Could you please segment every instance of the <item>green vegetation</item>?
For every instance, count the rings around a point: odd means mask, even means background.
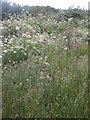
[[[59,18],[61,14],[60,12],[47,12],[47,15],[42,14],[42,12],[37,14],[31,15],[33,14],[28,14],[24,11],[22,11],[22,14],[14,15],[10,15],[9,19],[4,19],[3,22],[2,35],[3,33],[3,55],[2,53],[3,59],[3,66],[2,64],[3,70],[2,79],[3,85],[2,83],[3,93],[2,97],[3,99],[3,106],[2,110],[3,118],[88,118],[88,93],[87,89],[88,69],[88,58],[87,54],[88,50],[87,36],[88,32],[87,21],[87,16],[81,18],[75,17],[68,18],[67,17],[68,21],[64,19],[66,16]],[[38,7],[39,13],[41,8]],[[64,16],[66,13],[64,10]]]

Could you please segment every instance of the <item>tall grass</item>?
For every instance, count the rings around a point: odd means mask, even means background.
[[[60,33],[55,34],[52,28],[54,26],[51,26],[50,31],[50,35],[48,35],[48,31],[46,32],[41,33],[37,33],[37,28],[35,28],[35,32],[33,27],[35,27],[33,22],[32,27],[32,31],[33,33],[29,36],[28,37],[28,33],[29,32],[23,33],[21,33],[25,35],[14,36],[12,38],[12,43],[10,37],[10,42],[4,43],[3,44],[3,50],[4,48],[3,55],[3,72],[2,76],[3,86],[3,118],[88,118],[88,95],[87,88],[88,70],[87,68],[88,64],[87,49],[88,51],[87,42],[83,40],[81,41],[75,41],[75,40],[76,31],[72,31],[75,33],[71,36],[73,37],[68,37],[66,25],[62,24],[61,31],[60,29]],[[22,18],[19,24],[22,24],[20,23],[26,19]],[[31,22],[34,21],[34,18],[30,18]],[[70,39],[69,43],[70,47],[70,49],[68,45],[68,41],[66,41]],[[18,45],[22,46],[22,50],[21,47],[14,47]],[[26,27],[29,22],[26,21]],[[63,32],[65,33],[61,35],[62,31]],[[5,52],[5,49],[6,45],[7,47]],[[50,24],[52,23],[49,20]],[[44,21],[43,24],[45,24]],[[43,38],[44,35],[44,40]]]

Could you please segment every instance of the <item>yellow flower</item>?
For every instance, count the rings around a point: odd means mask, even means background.
[[[55,116],[58,117],[58,115]]]

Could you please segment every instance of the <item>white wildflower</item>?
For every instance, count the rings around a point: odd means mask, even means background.
[[[25,52],[24,55],[27,55]]]
[[[68,47],[64,48],[66,50],[69,48],[66,48]]]
[[[64,39],[66,39],[66,36],[63,36]]]
[[[15,53],[16,53],[16,51],[12,52]]]
[[[16,30],[19,30],[19,27],[17,25]]]
[[[68,20],[70,21],[74,18],[70,18]]]
[[[8,50],[3,50],[4,53],[8,52],[6,51]]]
[[[1,58],[2,58],[1,54],[0,57]]]
[[[20,83],[20,87],[22,84],[23,83]]]

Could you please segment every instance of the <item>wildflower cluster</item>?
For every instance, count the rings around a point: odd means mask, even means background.
[[[8,20],[4,19],[2,23],[3,23],[2,32],[2,44],[0,44],[2,47],[2,57],[0,54],[0,57],[3,61],[3,101],[3,114],[4,118],[44,118],[57,118],[62,117],[83,118],[88,116],[88,110],[87,87],[88,69],[87,71],[88,62],[87,51],[88,53],[87,37],[88,31],[87,24],[87,20],[81,20],[70,18],[67,22],[64,18],[64,14],[62,14],[62,19],[58,20],[60,13],[47,13],[46,15],[40,14],[36,16],[32,16],[31,14],[26,15],[26,14],[23,10],[23,14],[17,15],[12,15]],[[44,9],[40,9],[41,13],[43,13]]]

